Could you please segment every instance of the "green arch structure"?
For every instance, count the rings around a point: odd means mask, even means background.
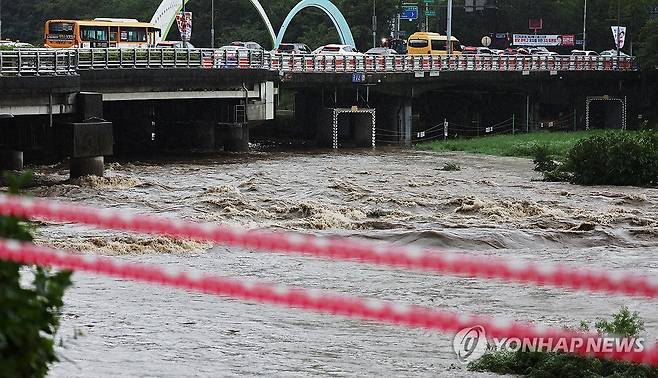
[[[157,26],[162,32],[160,39],[166,38],[176,19],[176,15],[180,13],[182,9],[182,0],[163,0],[159,7],[156,11],[152,18],[151,23]],[[270,20],[262,6],[258,0],[249,0],[256,9],[263,21],[265,23],[272,41],[274,43],[277,38]],[[186,5],[190,0],[185,0]]]
[[[350,28],[345,18],[338,8],[330,0],[302,0],[290,11],[283,23],[278,35],[274,32],[272,24],[264,9],[258,0],[249,0],[256,9],[266,26],[270,35],[274,48],[278,48],[282,42],[289,25],[296,16],[303,10],[307,8],[316,8],[321,10],[328,15],[336,29],[343,44],[347,44],[356,47],[355,42]],[[167,36],[176,19],[176,15],[182,11],[182,0],[163,0],[150,21],[163,32],[158,40],[161,40]],[[186,4],[191,0],[184,0]]]
[[[295,6],[287,16],[283,23],[275,41],[274,46],[276,50],[282,42],[289,25],[296,16],[303,10],[307,8],[316,8],[321,10],[327,14],[333,23],[338,33],[342,43],[356,47],[354,39],[350,28],[345,18],[338,8],[331,2],[327,0],[302,0]]]

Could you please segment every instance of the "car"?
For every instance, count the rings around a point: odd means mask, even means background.
[[[15,48],[35,48],[35,46],[31,44],[23,42],[6,40],[0,40],[0,48],[14,49]]]
[[[509,48],[504,51],[504,55],[529,55],[529,51],[525,48]]]
[[[552,56],[559,55],[555,52],[550,51],[545,47],[533,47],[528,50],[528,51],[530,55],[548,56]]]
[[[600,54],[600,56],[609,57],[616,57],[618,54],[617,55],[617,50],[605,50],[607,51],[602,51]],[[623,57],[630,57],[629,55],[625,53],[620,51],[618,56]]]
[[[365,54],[368,55],[398,55],[397,51],[394,50],[386,47],[376,47],[368,50]]]
[[[238,41],[234,41],[228,46],[247,48],[245,49],[252,50],[264,50],[262,46],[256,42],[251,41],[247,42]]]
[[[155,48],[172,48],[179,49],[184,48],[193,49],[195,48],[192,44],[188,42],[184,43],[183,41],[163,41],[156,43]]]
[[[492,54],[497,55],[504,55],[505,51],[506,50],[498,49],[490,49],[492,53]]]
[[[315,54],[324,55],[355,55],[353,56],[363,55],[363,54],[350,45],[330,44],[319,48],[314,51]]]
[[[599,56],[599,54],[598,53],[594,51],[584,50],[572,50],[571,53],[572,56]]]
[[[467,46],[462,49],[462,54],[465,55],[493,55],[493,54],[492,50],[486,47],[477,47]]]
[[[304,54],[310,54],[312,53],[310,49],[306,44],[298,43],[281,43],[278,48],[273,51],[274,53],[279,54],[291,54],[295,55]]]

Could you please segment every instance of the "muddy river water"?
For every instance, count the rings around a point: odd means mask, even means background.
[[[68,183],[64,166],[35,167],[40,186],[30,189],[31,195],[183,219],[377,239],[404,244],[413,243],[489,256],[504,256],[520,259],[658,274],[658,190],[614,187],[579,187],[561,183],[540,183],[530,161],[521,159],[394,150],[288,153],[274,152],[221,156],[199,160],[110,164],[105,179],[85,179]],[[452,351],[452,336],[265,306],[84,274],[74,274],[75,286],[66,294],[59,352],[62,360],[52,368],[53,377],[93,377],[270,376],[473,376],[457,361]],[[38,229],[38,242],[56,247],[112,256],[122,260],[181,267],[235,277],[252,278],[280,284],[325,289],[347,294],[432,306],[441,309],[534,321],[561,327],[612,314],[625,304],[645,317],[648,338],[658,337],[658,309],[656,301],[411,272],[357,264],[261,253],[192,242],[177,242],[164,238],[126,234],[70,225],[47,224]],[[444,173],[441,169],[447,161],[460,164],[462,171]]]

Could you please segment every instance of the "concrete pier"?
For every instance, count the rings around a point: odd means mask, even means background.
[[[86,176],[94,176],[103,177],[104,173],[104,156],[96,156],[98,157],[80,158],[72,158],[70,164],[70,177],[73,179]]]
[[[24,157],[22,151],[8,150],[0,150],[0,170],[21,171],[24,167]]]
[[[219,124],[222,131],[224,150],[228,152],[249,152],[249,128],[247,124]]]

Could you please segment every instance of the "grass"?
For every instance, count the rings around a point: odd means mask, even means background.
[[[558,157],[564,157],[569,150],[579,141],[590,136],[602,134],[604,130],[598,130],[594,131],[564,132],[539,132],[527,134],[525,133],[513,135],[503,135],[466,139],[462,139],[443,141],[438,141],[416,145],[416,149],[439,152],[456,151],[501,156],[530,158],[534,157],[537,146],[545,146],[549,154]]]

